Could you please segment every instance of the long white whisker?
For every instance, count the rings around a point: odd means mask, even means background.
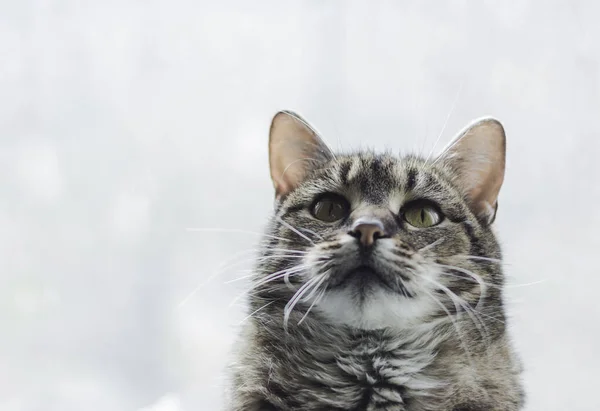
[[[284,221],[281,217],[277,216],[277,220],[282,224],[300,236],[305,239],[310,243],[314,245],[314,242],[308,237],[292,226],[288,223]]]
[[[319,277],[315,277],[308,281],[298,289],[294,295],[286,305],[284,309],[284,328],[287,332],[289,318],[292,311],[295,306],[306,292],[315,285],[317,284],[320,279]]]
[[[291,253],[300,254],[308,254],[308,251],[290,249],[282,248],[278,248],[264,247],[263,249],[264,251],[275,252]]]
[[[310,301],[311,298],[317,293],[318,289],[319,286],[324,282],[327,277],[324,273],[320,276],[322,277],[320,280],[308,295],[304,296],[301,301]]]
[[[255,260],[254,258],[246,259],[239,261],[235,261],[235,259],[245,254],[248,254],[255,250],[245,250],[236,254],[219,265],[206,280],[202,281],[177,305],[177,308],[181,308],[205,285],[210,283],[214,278],[224,273],[229,269],[234,266]]]
[[[207,284],[211,282],[214,278],[223,274],[233,267],[247,263],[251,263],[266,262],[270,260],[281,259],[300,259],[305,257],[297,254],[287,255],[276,254],[274,255],[270,255],[254,258],[254,257],[237,261],[233,261],[228,264],[222,265],[209,276],[206,281],[200,284],[199,287]],[[226,282],[228,283],[232,281]]]
[[[443,271],[439,274],[446,276],[448,276],[456,278],[461,280],[465,280],[473,282],[473,284],[478,284],[480,283],[471,276],[468,276],[471,278],[467,278],[463,276],[451,273],[446,271]],[[488,287],[497,289],[501,289],[504,287],[496,285],[485,282],[483,283]]]
[[[492,262],[497,263],[502,263],[502,260],[494,258],[484,257],[480,256],[466,255],[458,254],[451,257],[465,258],[466,259],[479,260]]]
[[[270,282],[275,281],[283,277],[287,273],[283,272],[288,270],[282,270],[278,272],[270,275],[274,276],[266,280],[264,279],[260,282],[243,291],[239,294],[232,300],[228,306],[229,309],[236,304],[241,298],[247,295],[252,295],[257,288]],[[300,273],[307,267],[302,267],[302,269],[299,269],[293,273],[295,275]],[[298,268],[297,266],[291,268]]]
[[[312,266],[308,264],[302,264],[295,266],[289,268],[283,269],[268,275],[253,285],[252,288],[257,288],[270,282],[274,281],[287,275],[288,275],[303,271],[303,270]]]
[[[238,281],[256,276],[256,270],[252,269],[248,269],[250,270],[244,270],[240,272],[248,272],[251,274],[240,277],[234,278],[223,283],[225,284],[230,284]],[[285,269],[278,272],[278,273],[286,271],[290,272],[289,271],[289,269]],[[300,258],[302,257],[296,256],[293,257]],[[288,257],[292,257],[290,256],[285,256]],[[296,267],[298,266],[293,266]]]
[[[271,259],[284,258],[301,258],[308,252],[297,250],[291,250],[279,248],[271,248],[270,251],[284,252],[297,254],[298,255],[277,254],[269,255],[256,258],[254,257],[236,261],[237,258],[249,253],[256,253],[260,250],[255,249],[245,250],[235,254],[217,267],[207,279],[201,282],[179,303],[177,307],[180,308],[184,305],[204,286],[208,284],[217,277],[227,272],[232,267],[243,264],[253,262],[264,262]],[[228,283],[236,280],[225,282]]]
[[[477,310],[484,299],[485,299],[487,291],[487,286],[480,276],[468,270],[458,267],[448,265],[440,264],[436,264],[437,266],[458,271],[468,275],[472,278],[479,284],[480,288],[480,294],[478,302],[475,308]]]
[[[325,289],[320,292],[320,293],[314,300],[307,310],[306,312],[298,322],[297,325],[300,325],[308,315],[314,306],[316,304],[321,300],[324,295],[326,290]],[[310,295],[314,295],[314,291],[318,290],[318,289],[322,284],[325,281],[326,277],[324,274],[323,277],[314,288]],[[306,298],[307,302],[312,297],[308,298]]]
[[[444,239],[446,238],[442,237],[437,240],[417,250],[420,252],[426,251],[433,247],[434,247],[444,241]]]
[[[459,338],[460,342],[459,342],[469,361],[473,367],[472,357],[463,337],[461,329],[458,324],[458,323],[453,317],[449,310],[445,306],[442,302],[441,302],[432,294],[426,290],[422,286],[420,290],[430,297],[433,301],[439,305],[446,314],[448,318],[451,322]]]
[[[436,281],[426,277],[422,277],[426,280],[432,283],[436,287],[444,292],[453,302],[458,313],[459,310],[458,303],[463,310],[467,313],[479,331],[481,336],[484,337],[483,332],[480,327],[483,326],[485,330],[486,338],[489,334],[487,328],[481,319],[477,319],[480,321],[476,321],[476,315],[471,307],[465,300],[461,298],[453,292],[448,288]]]
[[[241,321],[238,324],[238,326],[242,325],[245,322],[250,318],[256,314],[263,309],[275,302],[275,300],[272,300],[254,311],[247,316]]]
[[[517,288],[535,285],[543,283],[547,281],[547,279],[543,279],[536,281],[527,283],[519,284],[509,284],[505,285],[505,288]]]
[[[223,284],[229,284],[246,279],[251,278],[255,276],[255,270],[251,269],[246,269],[248,270],[241,270],[235,273],[249,273],[246,275],[244,275],[224,282]]]
[[[303,228],[298,229],[302,231],[308,232],[308,233],[313,235],[321,240],[324,240],[324,238],[320,235],[314,231],[309,229]]]
[[[291,242],[292,240],[277,236],[256,232],[246,230],[238,229],[211,228],[197,228],[191,227],[186,229],[186,231],[193,232],[208,232],[229,233],[248,234],[261,236],[263,237],[274,238],[283,241]]]
[[[539,284],[543,283],[547,281],[547,279],[541,279],[533,282],[518,284],[507,284],[502,287],[496,285],[483,282],[487,287],[504,288],[516,288],[530,286]],[[472,272],[463,268],[458,267],[449,265],[436,264],[443,267],[447,267],[451,269],[455,269],[468,275],[480,284],[482,280],[479,276]],[[492,259],[488,259],[484,257],[480,257],[483,259],[494,262],[501,262],[500,260]],[[450,273],[444,272],[445,275],[450,275],[461,279],[461,277]],[[468,257],[473,257],[472,255]],[[476,279],[479,278],[479,280]]]

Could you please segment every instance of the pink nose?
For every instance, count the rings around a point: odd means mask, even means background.
[[[360,241],[362,245],[368,247],[372,246],[377,239],[386,236],[383,226],[380,222],[376,221],[362,222],[357,221],[357,223],[349,234],[355,237]]]

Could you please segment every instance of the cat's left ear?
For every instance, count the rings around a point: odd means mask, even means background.
[[[331,151],[318,135],[316,131],[299,115],[290,111],[280,111],[274,117],[271,124],[269,143],[269,154],[270,172],[277,198],[282,198],[298,186],[311,170],[334,157]]]
[[[449,144],[436,161],[441,163],[449,168],[457,183],[469,200],[471,208],[480,220],[490,225],[495,219],[498,203],[498,196],[504,179],[505,167],[506,140],[504,128],[498,120],[491,118],[484,118],[473,123],[467,127]]]

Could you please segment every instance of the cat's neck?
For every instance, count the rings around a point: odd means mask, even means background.
[[[287,320],[277,309],[273,312],[265,313],[254,318],[256,328],[275,343],[279,343],[289,346],[300,346],[309,345],[313,347],[320,347],[324,352],[328,350],[348,349],[360,345],[378,347],[384,350],[391,351],[404,347],[418,348],[416,347],[435,349],[453,334],[449,331],[453,325],[445,318],[439,318],[409,326],[390,327],[375,329],[363,329],[334,323],[318,312],[311,313],[309,317],[304,317],[304,313],[301,309],[291,315]]]

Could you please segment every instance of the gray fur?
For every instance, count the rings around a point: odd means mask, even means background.
[[[338,154],[311,164],[310,172],[297,188],[278,200],[267,230],[249,298],[248,313],[255,313],[246,321],[236,348],[236,356],[231,368],[232,380],[227,409],[231,411],[302,410],[511,411],[522,410],[524,396],[520,381],[520,366],[507,334],[502,291],[501,251],[488,220],[481,219],[473,212],[450,167],[443,162],[435,162],[412,156],[399,157],[363,151],[345,155]],[[346,234],[353,220],[366,215],[377,215],[395,234],[381,243],[387,248],[373,257],[390,278],[390,289],[380,290],[365,284],[360,289],[336,287],[344,271],[355,263],[356,245]],[[448,220],[443,224],[423,230],[412,230],[404,227],[397,214],[404,203],[417,198],[426,198],[438,204]],[[340,193],[349,199],[353,212],[345,221],[334,224],[318,221],[307,211],[317,195],[326,192]],[[285,307],[301,287],[317,277],[323,279],[317,290],[310,286],[286,318]],[[307,267],[284,272],[303,263]]]

